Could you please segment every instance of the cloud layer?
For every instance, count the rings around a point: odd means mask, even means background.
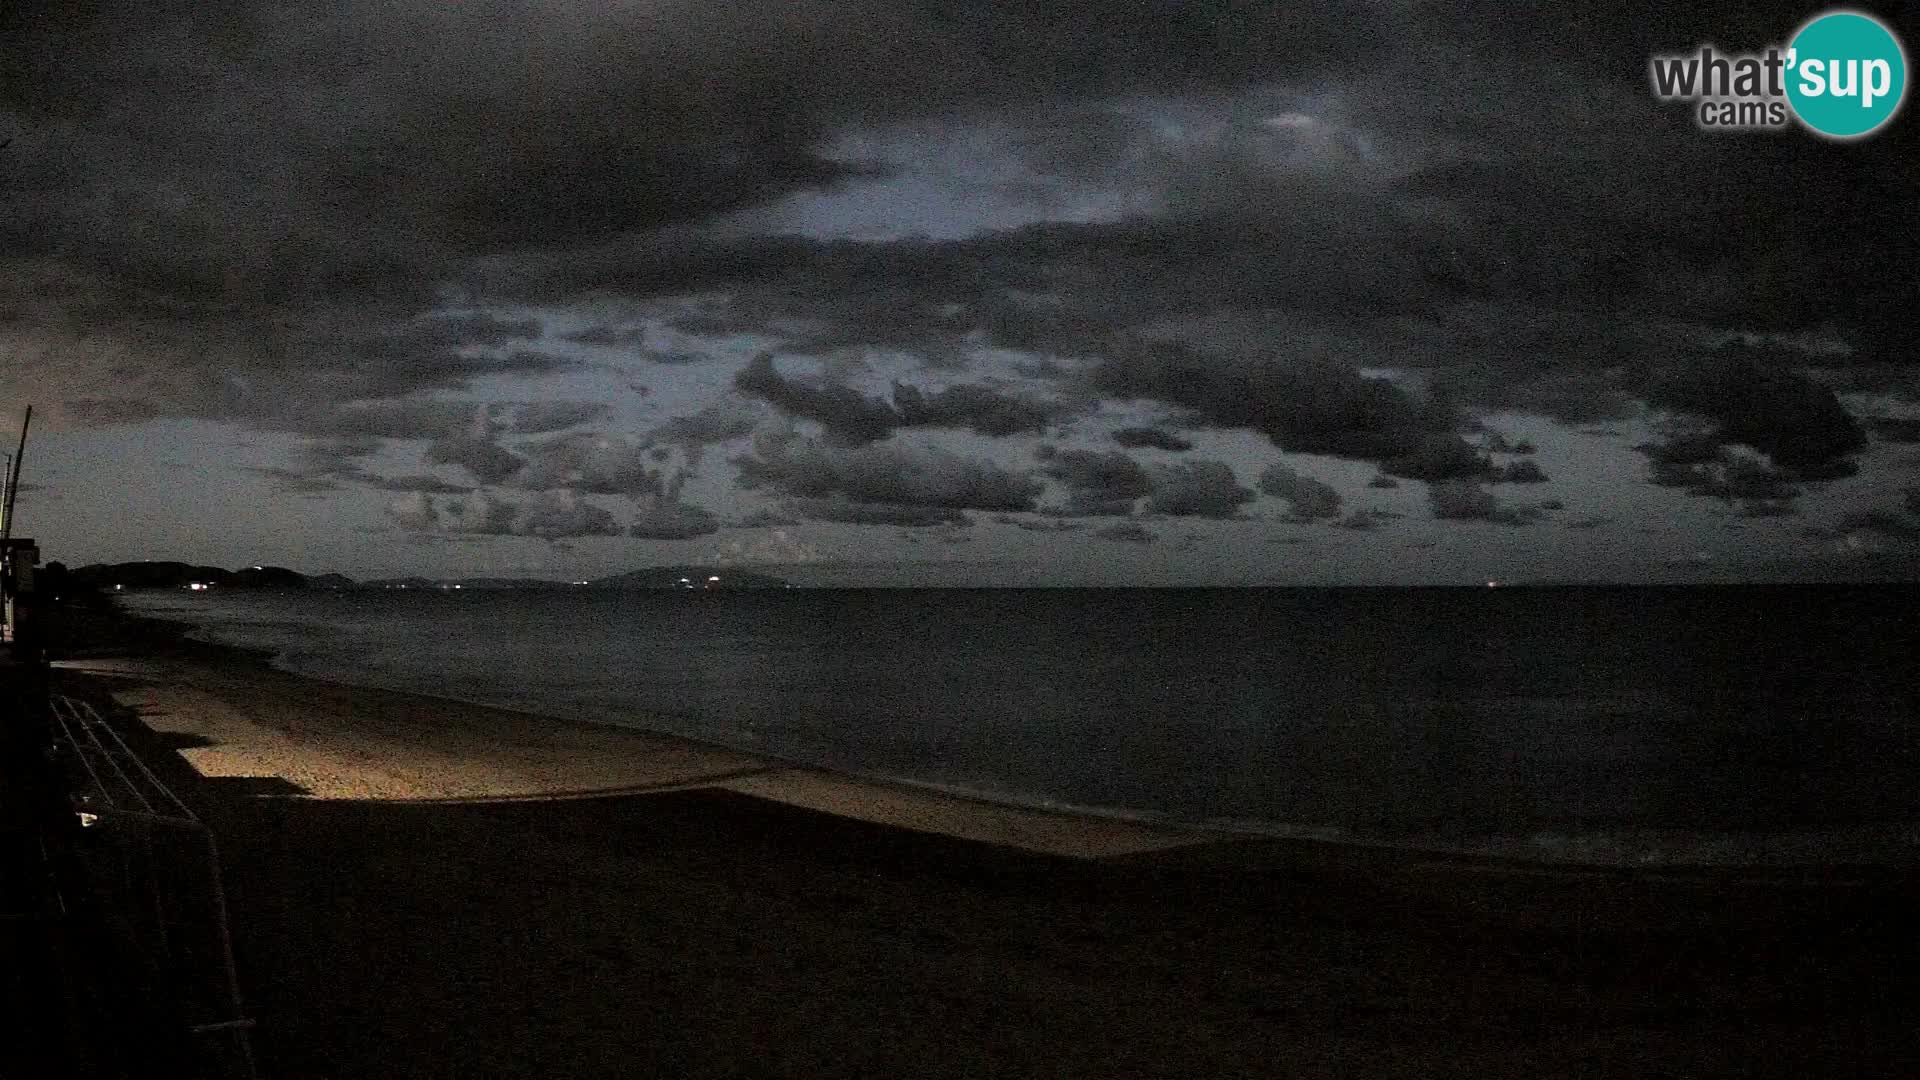
[[[730,522],[803,520],[910,528],[961,524],[973,513],[1245,518],[1258,512],[1250,477],[1293,518],[1373,528],[1343,461],[1425,489],[1435,520],[1527,523],[1591,448],[1564,453],[1573,425],[1601,422],[1658,431],[1610,481],[1683,505],[1710,496],[1754,518],[1791,515],[1852,484],[1890,443],[1913,442],[1920,401],[1912,274],[1920,233],[1911,122],[1845,150],[1799,135],[1711,139],[1632,79],[1650,52],[1774,42],[1805,16],[1788,6],[1592,4],[1577,11],[1476,14],[1415,3],[1049,5],[845,0],[733,4],[189,4],[14,5],[0,16],[0,51],[20,77],[0,88],[0,329],[9,351],[0,396],[46,402],[52,422],[96,429],[165,420],[221,424],[272,439],[283,456],[249,465],[277,494],[368,499],[406,529],[473,536],[699,538]]]

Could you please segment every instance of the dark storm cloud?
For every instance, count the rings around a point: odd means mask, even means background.
[[[625,347],[644,346],[649,336],[648,327],[617,324],[604,324],[564,335],[564,339],[575,343],[599,346],[621,346]]]
[[[277,491],[294,494],[311,494],[344,489],[347,481],[358,479],[365,474],[360,462],[379,449],[379,440],[363,436],[309,440],[293,452],[286,467],[256,467],[249,470],[273,480]]]
[[[514,533],[552,541],[571,537],[620,535],[621,530],[612,513],[602,507],[568,494],[552,493],[539,493],[524,503],[514,525]]]
[[[514,486],[531,490],[567,489],[582,493],[620,495],[636,498],[661,493],[664,480],[649,456],[649,446],[645,442],[626,437],[591,433],[574,433],[522,445],[523,466],[509,476]]]
[[[100,397],[65,398],[60,405],[66,413],[84,424],[101,425],[136,424],[151,420],[161,414],[161,406],[150,400],[135,400]]]
[[[309,439],[292,454],[292,470],[309,475],[346,475],[358,467],[359,463],[379,450],[381,443],[379,439],[364,435]]]
[[[760,508],[744,515],[730,522],[725,523],[725,528],[779,528],[799,524],[799,519],[771,508]]]
[[[187,5],[11,6],[0,17],[0,48],[19,77],[0,89],[13,146],[0,170],[0,304],[13,345],[0,396],[27,389],[93,424],[189,415],[314,436],[424,440],[427,457],[521,491],[664,497],[663,455],[744,437],[754,426],[730,407],[669,420],[642,439],[592,433],[524,444],[502,436],[564,433],[602,418],[587,402],[483,409],[444,400],[486,377],[559,374],[577,362],[541,350],[539,321],[422,312],[607,296],[635,301],[707,291],[727,299],[678,322],[704,337],[775,328],[795,351],[895,348],[956,371],[986,345],[1025,351],[1014,371],[1052,384],[1073,407],[986,381],[873,398],[831,380],[789,379],[756,359],[740,389],[825,429],[830,446],[755,448],[741,479],[785,496],[879,506],[1031,509],[1039,483],[990,464],[871,446],[909,427],[961,428],[990,437],[1042,432],[1095,396],[1152,402],[1173,425],[1249,429],[1286,451],[1368,460],[1389,474],[1442,483],[1540,482],[1531,462],[1496,467],[1464,418],[1478,405],[1582,422],[1631,415],[1640,402],[1699,419],[1701,446],[1655,457],[1654,478],[1733,500],[1786,500],[1784,486],[1850,473],[1862,430],[1807,367],[1846,366],[1853,386],[1898,385],[1920,356],[1911,276],[1920,212],[1910,188],[1914,124],[1844,149],[1801,136],[1714,140],[1647,96],[1639,78],[1648,52],[1776,41],[1805,11],[1617,5],[1475,13],[1412,5],[1070,5],[837,2],[730,5]],[[992,229],[965,240],[864,243],[744,235],[726,215],[877,178],[896,167],[826,150],[850,126],[939,133],[973,122],[1007,127],[1031,173],[1151,207],[1119,219]],[[1799,331],[1824,323],[1854,350],[1841,360],[1771,346],[1737,364],[1672,362],[1701,328]],[[1238,513],[1238,480],[1195,466],[1150,485],[1168,512]],[[287,467],[282,484],[437,485],[438,478],[374,476],[361,456]],[[501,529],[496,495],[405,511]],[[1760,450],[1781,475],[1768,480],[1720,455],[1735,444]],[[636,347],[627,323],[608,323],[583,337]],[[601,524],[576,506],[549,514],[560,529]],[[694,381],[693,371],[665,368],[662,399]],[[1200,348],[1232,321],[1254,329],[1241,340]],[[1086,503],[1118,511],[1148,492]],[[1403,382],[1364,376],[1363,368],[1414,373]]]
[[[1354,510],[1338,523],[1338,527],[1355,531],[1369,532],[1379,529],[1390,518],[1376,510],[1364,508]]]
[[[1492,479],[1496,471],[1489,457],[1455,434],[1435,434],[1424,435],[1408,450],[1382,461],[1380,465],[1383,473],[1390,476],[1434,482],[1458,479]]]
[[[695,364],[707,359],[704,355],[694,352],[660,349],[650,344],[652,337],[649,327],[642,325],[607,324],[564,335],[564,340],[586,345],[626,349],[639,358],[653,363],[670,366]]]
[[[1230,518],[1238,515],[1242,506],[1256,497],[1254,491],[1239,484],[1230,466],[1220,461],[1202,460],[1155,468],[1152,473],[1153,487],[1145,507],[1148,512],[1173,516],[1196,516],[1214,518]]]
[[[1059,482],[1067,491],[1066,513],[1091,516],[1124,516],[1131,513],[1134,503],[1153,490],[1154,484],[1146,470],[1125,453],[1117,451],[1099,452],[1072,449],[1060,450],[1044,445],[1036,453],[1043,463],[1039,473]]]
[[[791,513],[810,520],[868,525],[885,525],[910,528],[943,526],[968,523],[966,514],[952,508],[852,501],[842,498],[789,499],[784,505]]]
[[[1156,378],[1150,364],[1140,364],[1141,346],[1112,347],[1113,315],[1080,302],[1046,314],[992,302],[994,289],[1017,277],[1001,270],[1016,265],[1125,266],[1127,251],[1160,254],[1183,246],[1153,242],[1177,235],[1165,224],[1143,228],[1047,227],[1021,231],[1018,236],[952,245],[900,245],[863,249],[861,258],[837,259],[840,264],[872,263],[849,278],[884,270],[894,279],[917,280],[929,265],[947,268],[932,279],[964,282],[963,293],[980,299],[991,337],[1000,344],[1062,350],[1082,356],[1113,352],[1095,367],[1095,388],[1115,396],[1134,395],[1193,408],[1203,420],[1266,431],[1280,446],[1346,454],[1391,463],[1393,471],[1421,479],[1503,478],[1472,448],[1450,438],[1456,421],[1443,406],[1419,403],[1384,381],[1363,379],[1342,363],[1285,357],[1262,363],[1211,357],[1167,363],[1175,378]],[[1629,380],[1617,372],[1567,370],[1519,381],[1504,377],[1488,380],[1489,388],[1533,387],[1523,405],[1568,418],[1620,414]],[[851,442],[870,437],[885,427],[884,403],[840,394],[832,400],[800,401],[799,414],[813,413]],[[1570,324],[1565,340],[1576,344],[1596,337],[1586,323]],[[1033,371],[1064,376],[1071,370],[1056,364]],[[816,245],[816,253],[849,251],[847,245]],[[1511,395],[1483,394],[1482,399],[1513,401]],[[1288,378],[1261,377],[1274,369],[1284,370]],[[1190,275],[1183,271],[1160,275],[1174,281]],[[1183,222],[1187,237],[1206,235]],[[1182,387],[1187,372],[1204,376]],[[841,295],[862,295],[858,288],[840,288]],[[1129,294],[1116,308],[1131,305],[1138,297]],[[1557,402],[1538,397],[1545,392],[1562,395]],[[1533,478],[1523,466],[1514,478]]]
[[[146,315],[121,308],[103,314],[99,327],[82,331],[63,315],[58,326],[28,332],[42,343],[23,363],[0,372],[0,379],[27,379],[42,394],[79,381],[87,384],[87,394],[66,395],[70,413],[87,422],[116,423],[169,415],[232,420],[255,428],[310,434],[371,434],[394,438],[429,437],[459,423],[457,416],[433,417],[433,412],[472,414],[474,404],[420,399],[417,395],[464,389],[475,377],[547,374],[571,365],[570,360],[525,349],[471,353],[453,341],[460,335],[493,336],[494,319],[401,319],[371,303],[315,318],[341,325],[300,327],[290,318],[249,315],[229,304],[214,312],[225,323],[208,324],[213,315],[166,319],[158,328]],[[85,341],[62,339],[68,333],[84,333]]]
[[[437,477],[420,474],[389,477],[360,472],[353,477],[356,481],[376,490],[399,493],[416,492],[435,494],[464,494],[474,490],[471,486],[447,482]]]
[[[1876,509],[1847,512],[1841,517],[1835,529],[1809,529],[1808,534],[1822,538],[1846,538],[1862,534],[1902,544],[1920,542],[1920,526],[1891,511]]]
[[[1178,318],[1202,310],[1280,305],[1347,319],[1384,352],[1417,352],[1465,401],[1527,409],[1570,421],[1625,414],[1645,388],[1622,363],[1659,347],[1674,318],[1782,324],[1780,311],[1807,310],[1804,300],[1781,304],[1783,291],[1799,292],[1770,250],[1762,273],[1743,279],[1741,255],[1724,237],[1774,229],[1773,219],[1747,220],[1748,192],[1716,171],[1727,145],[1700,139],[1683,117],[1648,128],[1652,107],[1643,100],[1616,124],[1561,128],[1530,120],[1504,122],[1497,104],[1470,96],[1484,157],[1462,157],[1382,193],[1365,190],[1366,169],[1349,161],[1361,183],[1319,180],[1293,201],[1257,198],[1302,179],[1273,183],[1245,162],[1198,157],[1166,182],[1174,213],[1110,225],[1043,225],[953,244],[822,245],[793,264],[826,271],[833,294],[863,299],[877,282],[921,282],[904,296],[891,293],[867,340],[887,340],[897,322],[965,322],[999,345],[1084,356],[1102,353],[1109,332],[1151,318]],[[1644,190],[1688,190],[1702,176],[1715,176],[1711,215],[1675,206],[1651,220]],[[1122,378],[1104,389],[1193,406],[1216,423],[1267,430],[1258,417],[1220,418],[1205,395],[1141,391],[1140,380]],[[1376,427],[1357,426],[1363,456],[1382,460],[1415,450],[1412,439],[1383,439]],[[1486,95],[1511,85],[1518,96],[1535,70],[1516,62],[1513,73],[1471,64]],[[1397,122],[1412,135],[1462,137],[1430,112],[1412,111]],[[1597,70],[1574,70],[1605,89],[1608,110],[1640,93]],[[1402,426],[1435,434],[1454,429],[1443,409]],[[1055,307],[1024,306],[1007,300],[1014,290],[1054,295]],[[848,320],[841,336],[861,341],[860,316],[827,306],[827,318]],[[762,260],[747,280],[771,278],[790,289],[786,271]],[[1347,351],[1319,363],[1349,371],[1365,354]],[[1044,359],[1027,364],[1031,373],[1062,375],[1070,369]],[[1773,152],[1750,140],[1733,157],[1763,160]],[[936,299],[958,302],[964,315],[927,315]],[[1415,462],[1409,471],[1436,480],[1451,474]],[[1576,82],[1564,96],[1577,105],[1584,87]],[[1785,156],[1802,163],[1808,152],[1788,149]],[[1878,145],[1865,154],[1892,161]]]
[[[1122,522],[1096,531],[1093,535],[1099,538],[1111,541],[1145,545],[1155,543],[1156,535],[1136,522]]]
[[[1524,439],[1515,441],[1508,439],[1502,432],[1489,430],[1482,436],[1482,449],[1490,453],[1507,453],[1525,455],[1536,453],[1536,448],[1532,443]]]
[[[1375,196],[1357,207],[1352,190],[1295,174],[1285,184],[1232,188],[1223,204],[1106,224],[1044,223],[943,243],[915,240],[878,244],[783,242],[704,257],[695,278],[732,270],[734,285],[751,285],[735,309],[745,320],[734,329],[764,328],[780,317],[804,316],[829,323],[828,339],[886,344],[901,337],[897,324],[909,321],[920,340],[937,331],[952,337],[970,331],[1005,349],[1084,356],[1107,347],[1112,333],[1163,320],[1202,316],[1220,310],[1265,310],[1276,305],[1342,319],[1419,313],[1429,300],[1420,267],[1405,255],[1415,226]],[[1191,166],[1198,184],[1214,178],[1206,161]],[[630,252],[625,258],[650,262],[652,252]],[[959,305],[959,314],[938,313],[941,305]]]
[[[1698,443],[1683,441],[1648,448],[1653,460],[1651,481],[1659,486],[1684,488],[1693,494],[1727,500],[1790,500],[1802,494],[1791,473],[1777,468],[1764,461],[1715,447],[1703,459]]]
[[[486,438],[498,428],[491,408],[470,402],[414,399],[361,402],[324,406],[304,415],[283,414],[281,418],[287,428],[318,437],[380,439],[432,439],[465,437]]]
[[[1535,462],[1529,460],[1509,463],[1499,468],[1492,479],[1497,482],[1522,484],[1545,483],[1549,478]]]
[[[1242,427],[1262,432],[1284,451],[1395,461],[1422,451],[1431,436],[1451,433],[1457,421],[1445,409],[1417,402],[1404,391],[1383,379],[1362,377],[1349,367],[1290,356],[1211,354],[1173,341],[1117,340],[1090,375],[1093,386],[1110,397],[1156,400],[1190,409],[1201,421],[1224,427]]]
[[[15,144],[0,184],[10,210],[0,225],[6,283],[29,287],[47,327],[108,326],[123,345],[161,329],[178,337],[177,358],[147,380],[157,413],[246,413],[240,405],[206,400],[199,374],[240,363],[317,392],[285,345],[351,311],[393,319],[433,305],[435,285],[479,259],[518,260],[527,249],[698,223],[740,208],[874,174],[867,164],[823,159],[817,147],[843,123],[884,123],[1146,91],[1210,90],[1347,69],[1381,47],[1380,12],[1368,5],[1304,14],[1210,3],[1125,5],[1097,14],[1013,4],[822,2],[737,4],[718,11],[675,3],[637,5],[352,3],[343,5],[8,5],[0,42],[17,77],[1,91]],[[94,420],[123,417],[103,404],[113,393],[64,393]],[[449,364],[431,376],[441,388],[464,385],[465,370]]]
[[[342,490],[345,485],[329,477],[304,474],[294,470],[278,467],[253,467],[248,470],[274,481],[275,490],[282,493],[303,495],[324,493]]]
[[[677,494],[644,497],[634,518],[623,527],[614,512],[568,491],[541,491],[519,501],[482,491],[462,496],[436,499],[425,493],[414,493],[392,501],[385,507],[388,517],[402,528],[413,532],[472,537],[528,537],[552,542],[571,538],[628,536],[645,539],[690,539],[716,532],[719,525],[709,510],[679,501]]]
[[[1640,444],[1634,448],[1647,455],[1652,465],[1660,467],[1703,465],[1718,462],[1725,452],[1719,439],[1710,433],[1685,428],[1668,434],[1662,440]]]
[[[1193,448],[1192,442],[1173,433],[1155,427],[1125,427],[1113,431],[1114,441],[1123,447],[1131,449],[1142,448],[1151,448],[1177,452],[1184,452]]]
[[[473,535],[510,535],[519,506],[486,492],[476,492],[469,495],[436,500],[421,492],[393,500],[385,508],[387,515],[402,528],[410,531],[431,533],[440,532]]]
[[[1042,401],[1029,396],[1001,393],[981,384],[958,384],[929,394],[913,386],[897,382],[893,385],[893,402],[904,427],[931,427],[966,428],[983,435],[994,436],[1042,432],[1049,425],[1067,414],[1069,410],[1061,404]]]
[[[1461,397],[1491,407],[1538,414],[1567,424],[1626,419],[1635,411],[1635,398],[1621,371],[1564,369],[1518,372],[1492,365],[1465,364],[1445,374],[1442,385],[1458,391]]]
[[[1288,502],[1293,517],[1300,519],[1311,520],[1338,516],[1342,502],[1339,492],[1330,485],[1279,463],[1268,467],[1259,477],[1259,487],[1262,492]]]
[[[381,441],[378,437],[364,436],[311,439],[294,452],[288,466],[259,468],[251,470],[275,480],[277,490],[288,493],[307,494],[335,491],[354,485],[387,492],[417,492],[433,494],[463,494],[472,490],[472,486],[452,483],[430,475],[387,476],[370,471],[362,462],[380,449]]]
[[[402,529],[412,532],[429,532],[439,528],[441,519],[439,507],[424,494],[417,494],[411,497],[393,500],[384,507],[385,515]]]
[[[1428,484],[1428,494],[1434,517],[1443,520],[1482,520],[1510,526],[1524,525],[1541,518],[1542,512],[1537,506],[1516,506],[1504,504],[1478,484],[1468,480],[1451,480]]]
[[[702,458],[706,447],[750,435],[768,417],[762,408],[729,397],[709,405],[691,414],[671,418],[654,429],[650,438],[661,443],[682,446],[689,465],[697,465]]]
[[[522,458],[489,439],[458,435],[436,439],[427,446],[423,456],[428,463],[435,465],[451,465],[463,468],[482,484],[498,484],[519,471],[526,463]]]
[[[470,346],[497,346],[516,340],[538,338],[542,332],[542,323],[536,319],[504,319],[483,313],[438,314],[419,322],[415,331],[395,338],[393,345],[411,350],[430,348],[453,349]]]
[[[1078,531],[1083,528],[1083,523],[1052,518],[1024,518],[1007,515],[999,515],[994,518],[995,523],[1010,525],[1024,531],[1037,532],[1069,532]]]
[[[1422,17],[1437,35],[1499,51],[1497,64],[1450,64],[1446,50],[1427,52],[1421,78],[1402,79],[1400,94],[1370,95],[1363,105],[1377,122],[1408,133],[1447,134],[1479,152],[1458,156],[1478,169],[1455,170],[1440,194],[1471,205],[1479,241],[1468,251],[1496,255],[1480,265],[1532,277],[1526,250],[1542,253],[1533,265],[1587,266],[1595,298],[1609,306],[1707,308],[1734,325],[1804,327],[1844,310],[1846,321],[1882,342],[1913,341],[1912,332],[1895,333],[1894,310],[1907,288],[1890,284],[1864,264],[1847,265],[1852,251],[1912,252],[1912,236],[1883,234],[1885,211],[1907,225],[1919,208],[1887,168],[1912,152],[1913,132],[1893,131],[1839,160],[1818,139],[1701,140],[1685,107],[1651,101],[1643,75],[1649,53],[1683,52],[1707,41],[1742,49],[1780,43],[1810,12],[1804,5],[1704,5],[1591,4],[1577,11],[1529,10],[1509,25],[1490,8],[1477,12],[1432,7]],[[1655,289],[1638,280],[1647,253],[1665,249],[1683,270]],[[1450,102],[1448,117],[1411,107],[1417,95]],[[1523,278],[1493,277],[1491,288],[1524,293]],[[1796,268],[1823,284],[1818,290],[1795,287]],[[1867,213],[1838,209],[1850,197],[1876,209]],[[1580,122],[1604,99],[1605,122]],[[1529,82],[1538,88],[1525,109],[1514,107]],[[1649,192],[1682,192],[1685,198],[1645,198]]]
[[[752,453],[735,459],[742,488],[769,488],[798,499],[844,498],[852,502],[940,508],[1014,511],[1031,510],[1042,485],[1037,481],[984,461],[967,459],[939,449],[887,444],[850,448],[822,445],[784,433],[765,433],[757,439]]]
[[[1867,445],[1861,424],[1840,404],[1832,390],[1797,372],[1766,371],[1747,358],[1713,359],[1658,378],[1647,394],[1653,405],[1702,418],[1713,425],[1704,437],[1719,443],[1748,445],[1768,455],[1774,464],[1810,480],[1848,475],[1857,468],[1850,459]]]
[[[1920,443],[1920,417],[1910,418],[1897,418],[1877,417],[1866,421],[1868,428],[1879,438],[1887,442],[1904,443]]]
[[[1791,500],[1783,498],[1749,498],[1741,501],[1740,505],[1739,516],[1746,518],[1764,518],[1797,516],[1800,512]]]
[[[857,446],[884,439],[900,428],[965,428],[990,437],[1039,432],[1070,411],[1066,405],[1019,394],[1004,393],[982,384],[959,384],[931,393],[897,381],[893,385],[891,402],[872,398],[842,383],[829,380],[809,381],[784,377],[775,369],[771,355],[762,353],[736,376],[733,387],[743,394],[766,401],[788,415],[818,422],[831,440],[840,445]]]
[[[889,404],[868,397],[852,387],[834,382],[811,383],[784,377],[775,369],[771,354],[761,353],[736,375],[733,387],[743,394],[766,401],[786,414],[818,422],[832,441],[839,445],[857,446],[886,438],[901,424],[899,413]]]
[[[634,538],[664,540],[678,540],[695,538],[717,532],[721,524],[709,510],[665,496],[643,499],[639,510],[628,529],[628,534]]]
[[[508,430],[515,434],[544,434],[558,431],[599,419],[608,412],[608,406],[602,402],[580,401],[525,402],[517,407]]]

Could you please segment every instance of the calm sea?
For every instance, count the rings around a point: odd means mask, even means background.
[[[956,789],[1004,800],[1270,833],[1559,859],[1656,862],[1920,861],[1920,587],[1819,587],[1609,589],[957,590],[149,593],[123,598],[130,610],[193,623],[208,640],[275,650],[279,666],[307,675],[671,733],[829,768]]]

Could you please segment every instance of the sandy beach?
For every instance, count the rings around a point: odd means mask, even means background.
[[[1920,882],[1894,871],[1660,873],[1536,867],[1171,830],[1015,809],[842,778],[680,740],[296,678],[246,656],[184,645],[71,661],[57,673],[64,690],[108,708],[220,837],[241,975],[263,1075],[287,1078],[757,1076],[1900,1076],[1920,1054],[1913,1014],[1920,941],[1912,923]]]

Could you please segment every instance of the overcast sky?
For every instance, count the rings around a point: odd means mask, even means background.
[[[157,557],[350,573],[586,577],[660,563],[770,564],[805,580],[943,584],[1469,582],[1485,579],[1743,580],[1912,577],[1920,561],[1920,190],[1912,109],[1875,137],[1842,145],[1800,131],[1714,135],[1648,91],[1649,53],[1780,45],[1817,7],[1590,3],[1552,16],[1523,5],[945,2],[898,0],[196,3],[7,4],[0,16],[0,192],[0,430],[37,404],[18,525],[67,563]],[[1916,11],[1872,4],[1914,48]]]

